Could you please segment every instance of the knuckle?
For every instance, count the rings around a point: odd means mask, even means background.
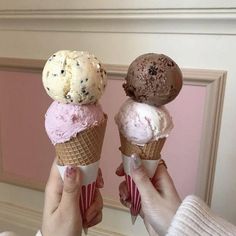
[[[75,193],[78,192],[78,186],[77,185],[67,184],[69,185],[65,185],[64,188],[64,192],[68,193],[69,194]]]

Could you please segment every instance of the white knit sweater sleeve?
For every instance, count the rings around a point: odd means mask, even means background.
[[[42,236],[41,232],[39,230],[35,236]]]
[[[169,236],[210,236],[227,236],[225,235],[231,236],[236,235],[236,227],[228,222],[212,213],[208,206],[200,199],[195,196],[188,196],[182,203],[175,215],[172,222],[167,234]]]

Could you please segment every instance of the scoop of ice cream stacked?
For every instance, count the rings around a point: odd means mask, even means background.
[[[87,52],[63,50],[55,53],[48,59],[44,67],[42,78],[44,87],[50,97],[55,100],[48,109],[45,116],[45,127],[49,138],[55,147],[58,167],[63,179],[65,170],[67,165],[79,166],[83,174],[82,193],[81,192],[80,202],[82,217],[87,209],[91,204],[94,198],[95,185],[106,126],[107,118],[98,102],[104,91],[107,83],[107,79],[106,72],[101,64],[95,56]]]
[[[176,63],[170,58],[162,54],[149,53],[140,56],[133,61],[129,67],[123,86],[126,93],[130,98],[124,102],[115,118],[119,130],[121,145],[120,150],[122,154],[124,167],[128,189],[131,197],[131,210],[132,222],[134,223],[141,207],[141,199],[137,188],[131,177],[131,167],[130,156],[136,154],[141,158],[144,165],[150,178],[152,178],[158,165],[161,155],[161,151],[168,136],[173,127],[172,118],[164,105],[174,100],[179,93],[182,87],[182,74],[180,69]]]

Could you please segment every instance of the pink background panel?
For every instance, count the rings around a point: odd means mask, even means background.
[[[36,183],[39,182],[45,182],[47,179],[50,167],[54,154],[54,149],[47,137],[44,128],[44,115],[49,105],[52,100],[46,95],[42,86],[41,75],[33,73],[0,72],[0,88],[1,134],[1,148],[3,160],[2,161],[4,171],[26,181],[29,180]]]
[[[0,72],[0,91],[1,119],[1,148],[3,160],[2,161],[4,171],[23,181],[29,181],[35,183],[43,183],[47,180],[51,164],[55,155],[53,146],[48,139],[44,129],[44,115],[49,105],[52,101],[44,91],[41,81],[41,75],[34,73]],[[198,164],[203,111],[206,92],[204,87],[192,86],[184,86],[178,98],[167,106],[173,117],[175,126],[166,143],[162,152],[162,156],[167,162],[169,170],[182,197],[190,193],[194,192],[195,188]],[[118,131],[114,121],[114,116],[122,103],[126,98],[122,88],[122,80],[109,80],[107,89],[101,101],[103,108],[109,117],[103,149],[101,163],[105,184],[103,191],[104,195],[113,198],[118,199],[118,186],[122,179],[113,174],[121,161],[121,156],[119,150],[119,142]]]

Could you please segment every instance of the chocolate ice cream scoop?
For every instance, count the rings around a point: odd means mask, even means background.
[[[176,63],[170,58],[163,54],[149,53],[140,56],[133,61],[129,67],[127,75],[125,79],[126,81],[123,85],[126,95],[132,98],[136,101],[146,103],[152,105],[158,106],[166,104],[175,99],[179,93],[182,87],[182,74],[180,69]]]

